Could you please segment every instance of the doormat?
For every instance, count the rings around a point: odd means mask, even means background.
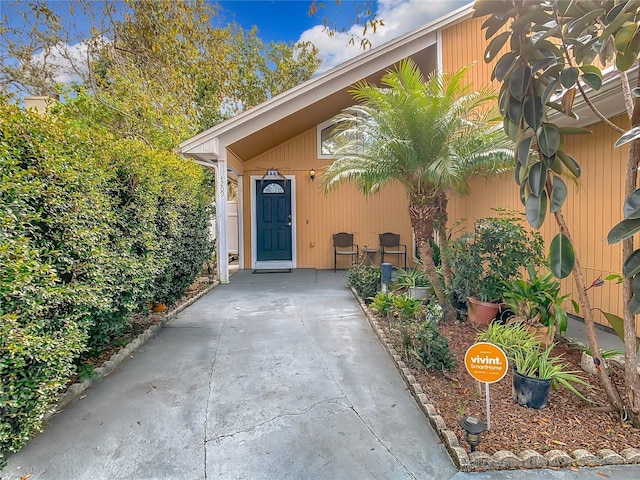
[[[292,269],[288,268],[289,269],[259,269],[253,270],[252,274],[258,274],[279,273],[291,273]]]

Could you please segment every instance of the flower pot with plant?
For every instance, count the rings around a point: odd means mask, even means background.
[[[513,366],[514,364],[513,374],[512,393],[514,401],[520,405],[530,408],[541,409],[546,407],[550,390],[559,386],[563,386],[585,401],[590,401],[575,388],[577,384],[589,387],[590,385],[573,371],[567,370],[568,363],[564,362],[561,355],[552,357],[551,352],[556,344],[551,344],[544,348],[528,346],[529,347],[514,350]]]
[[[424,271],[416,269],[398,269],[395,277],[394,284],[397,289],[406,288],[408,293],[411,298],[424,300],[429,297],[431,286],[429,279]]]
[[[474,226],[474,230],[463,235],[452,243],[450,255],[452,270],[454,274],[451,286],[451,291],[459,303],[469,303],[469,321],[478,321],[475,316],[477,303],[499,303],[502,299],[505,282],[517,277],[522,265],[529,264],[540,265],[544,258],[542,238],[539,233],[526,230],[523,225],[523,219],[517,213],[501,210],[498,216],[479,219]],[[489,320],[494,318],[498,311],[498,305],[493,305]]]
[[[520,277],[509,281],[505,283],[503,297],[505,302],[516,315],[510,321],[519,321],[535,331],[538,339],[544,345],[548,345],[552,342],[556,332],[563,334],[567,328],[567,312],[562,305],[571,295],[560,295],[560,284],[549,271],[540,275],[532,265],[527,265],[528,279]]]

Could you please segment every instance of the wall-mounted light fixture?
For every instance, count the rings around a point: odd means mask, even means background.
[[[312,168],[309,172],[309,174],[311,181],[314,181],[316,176],[316,172],[315,169]]]

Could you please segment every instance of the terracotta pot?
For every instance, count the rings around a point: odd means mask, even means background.
[[[546,348],[553,342],[555,333],[555,325],[553,326],[551,332],[549,327],[543,326],[535,326],[527,325],[528,330],[532,331],[536,339],[542,346]]]
[[[472,297],[467,297],[468,307],[468,317],[469,321],[475,324],[485,326],[489,325],[491,321],[495,319],[499,309],[499,304],[495,303],[483,302]]]
[[[163,303],[154,303],[153,309],[153,312],[164,312],[167,308],[167,306]]]

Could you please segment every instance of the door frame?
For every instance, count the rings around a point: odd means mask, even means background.
[[[283,175],[271,178],[269,176],[251,175],[250,180],[251,218],[251,268],[256,269],[273,269],[296,268],[297,264],[296,234],[297,230],[296,221],[296,214],[295,175]],[[257,195],[256,184],[257,180],[278,180],[284,179],[291,182],[291,238],[292,260],[262,261],[257,261],[257,228],[256,199]]]

